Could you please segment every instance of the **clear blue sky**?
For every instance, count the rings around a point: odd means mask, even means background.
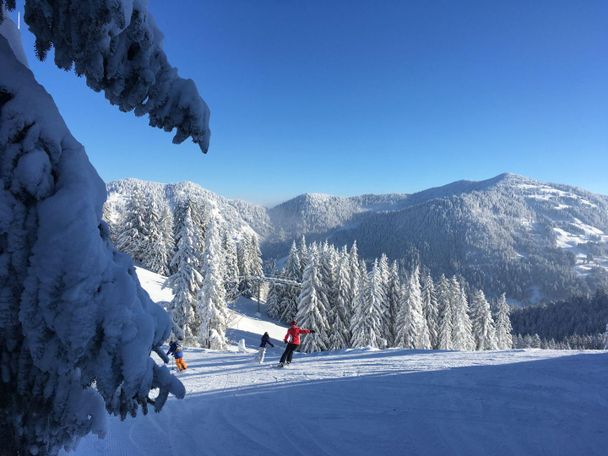
[[[91,160],[104,180],[133,177],[164,182],[191,180],[222,194],[269,205],[307,191],[347,195],[366,193],[411,192],[461,179],[483,179],[508,171],[547,181],[573,184],[608,195],[608,3],[604,0],[415,1],[329,0],[184,0],[177,2],[150,0],[150,8],[165,37],[165,50],[182,76],[194,79],[212,111],[212,139],[209,155],[203,156],[193,144],[171,145],[171,135],[147,126],[146,119],[119,112],[72,74],[56,69],[50,58],[44,63],[35,61],[31,35],[23,33],[33,71],[54,98],[76,138],[84,144]]]

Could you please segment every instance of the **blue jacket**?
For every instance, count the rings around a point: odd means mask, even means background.
[[[183,352],[181,346],[176,342],[172,342],[169,346],[169,350],[166,355],[170,355],[173,354],[174,358],[178,359],[183,357]]]
[[[266,334],[262,336],[260,347],[265,348],[267,344],[271,346],[271,347],[275,347],[274,346],[270,341],[270,337]]]

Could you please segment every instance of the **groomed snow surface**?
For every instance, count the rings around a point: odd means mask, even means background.
[[[360,349],[308,355],[296,354],[293,365],[282,370],[274,367],[281,353],[282,343],[268,350],[265,364],[259,365],[255,360],[257,342],[262,332],[268,330],[273,339],[281,337],[284,330],[280,325],[255,318],[256,303],[242,299],[232,309],[233,323],[228,335],[234,344],[242,337],[252,349],[247,353],[239,353],[234,346],[228,353],[187,348],[185,357],[190,369],[179,375],[188,392],[184,400],[169,400],[162,413],[125,420],[111,419],[105,441],[89,436],[80,443],[75,455],[183,456],[192,455],[344,455],[604,455],[608,446],[608,431],[604,423],[608,412],[608,352],[521,350],[490,352],[446,352]],[[147,287],[150,275],[141,283]]]

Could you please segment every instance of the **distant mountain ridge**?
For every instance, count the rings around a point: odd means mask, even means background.
[[[303,194],[269,209],[239,200],[229,200],[190,183],[152,185],[170,196],[172,192],[193,195],[218,209],[232,225],[253,230],[261,237],[264,257],[279,259],[285,255],[292,241],[304,235],[310,240],[328,240],[338,245],[351,243],[356,240],[362,255],[370,259],[384,253],[395,259],[417,255],[434,273],[461,274],[474,286],[482,288],[492,295],[504,292],[523,303],[562,298],[574,293],[587,293],[608,283],[608,197],[591,193],[573,186],[543,183],[522,176],[506,173],[483,181],[463,180],[412,194],[363,195],[352,197],[340,197],[317,193]],[[108,207],[117,206],[112,201],[123,199],[136,179],[108,183],[109,199]]]

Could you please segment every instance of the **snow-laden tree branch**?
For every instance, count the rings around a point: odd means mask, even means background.
[[[163,366],[157,365],[149,354],[157,351],[171,331],[169,316],[140,287],[129,257],[114,250],[107,226],[101,219],[106,187],[89,162],[83,148],[70,134],[50,96],[35,80],[31,71],[19,62],[6,38],[0,35],[0,410],[0,454],[24,454],[55,455],[62,448],[73,448],[79,437],[91,432],[103,436],[106,411],[123,417],[147,411],[150,389],[160,390],[155,402],[156,411],[162,407],[169,393],[183,398],[185,387]]]
[[[39,58],[44,59],[50,49],[54,47],[54,58],[57,66],[67,70],[74,69],[79,76],[84,76],[88,85],[96,91],[103,91],[108,100],[125,112],[133,111],[137,116],[148,115],[150,125],[168,131],[177,130],[172,142],[180,143],[189,137],[206,153],[209,143],[209,110],[192,80],[179,77],[176,69],[170,65],[162,48],[162,36],[153,19],[147,12],[147,0],[25,0],[25,20],[30,30],[36,37],[36,50]],[[14,1],[0,0],[0,4],[4,2],[9,9],[14,7]]]

